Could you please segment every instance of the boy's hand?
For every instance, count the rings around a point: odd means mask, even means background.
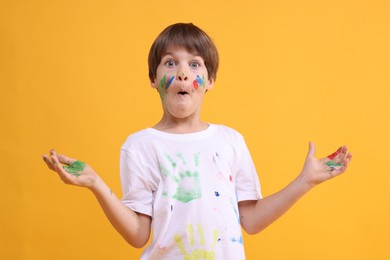
[[[310,141],[309,145],[309,149],[301,175],[305,181],[309,186],[314,186],[335,177],[340,175],[345,172],[351,159],[352,159],[352,154],[348,152],[346,145],[341,147],[334,153],[325,158],[319,159],[315,158],[315,153],[316,149],[314,143]]]
[[[64,183],[88,188],[92,188],[96,181],[98,176],[91,167],[84,163],[75,159],[70,158],[60,154],[57,154],[54,150],[50,150],[50,155],[43,155],[43,159],[46,164],[48,168],[56,172],[63,181]]]

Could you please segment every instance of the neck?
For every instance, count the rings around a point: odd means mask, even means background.
[[[195,119],[187,118],[170,118],[163,116],[162,118],[153,128],[157,130],[170,133],[181,134],[191,133],[198,132],[204,130],[208,128],[208,123],[202,122],[199,118]]]

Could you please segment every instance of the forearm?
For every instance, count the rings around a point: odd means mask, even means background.
[[[306,193],[310,190],[313,186],[306,183],[302,176],[300,175],[282,190],[272,195],[266,197],[257,201],[240,202],[240,211],[241,223],[245,231],[250,234],[256,234],[264,229],[284,214],[289,209]]]
[[[127,207],[121,203],[121,202],[104,182],[101,178],[98,177],[94,186],[90,188],[93,193],[97,199],[103,210],[108,219],[112,225],[130,245],[138,248],[144,246],[149,239],[150,229],[150,221],[149,216],[141,215],[131,210]]]
[[[245,201],[239,202],[240,217],[242,226],[246,232],[253,234],[258,233],[276,220],[295,204],[303,195],[316,185],[340,175],[345,172],[353,155],[348,152],[347,146],[342,146],[334,154],[322,159],[317,159],[315,156],[315,146],[313,142],[309,142],[309,150],[301,174],[293,181],[282,190],[272,195],[257,201]],[[336,164],[342,164],[338,167],[332,168],[325,163],[330,160]]]

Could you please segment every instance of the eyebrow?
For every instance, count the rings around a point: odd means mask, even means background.
[[[196,52],[192,52],[188,51],[188,53],[189,53],[195,57],[199,57],[203,59],[203,58],[200,54]],[[167,51],[163,53],[161,57],[168,56],[166,55],[175,56],[174,53]]]

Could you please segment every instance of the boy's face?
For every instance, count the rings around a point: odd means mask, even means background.
[[[175,47],[167,48],[166,54],[162,58],[160,63],[157,68],[156,77],[151,83],[152,87],[157,89],[160,95],[165,113],[176,118],[186,118],[192,116],[200,116],[200,110],[205,92],[213,87],[213,80],[209,80],[206,66],[205,66],[203,58],[193,53],[188,52],[185,48]]]

